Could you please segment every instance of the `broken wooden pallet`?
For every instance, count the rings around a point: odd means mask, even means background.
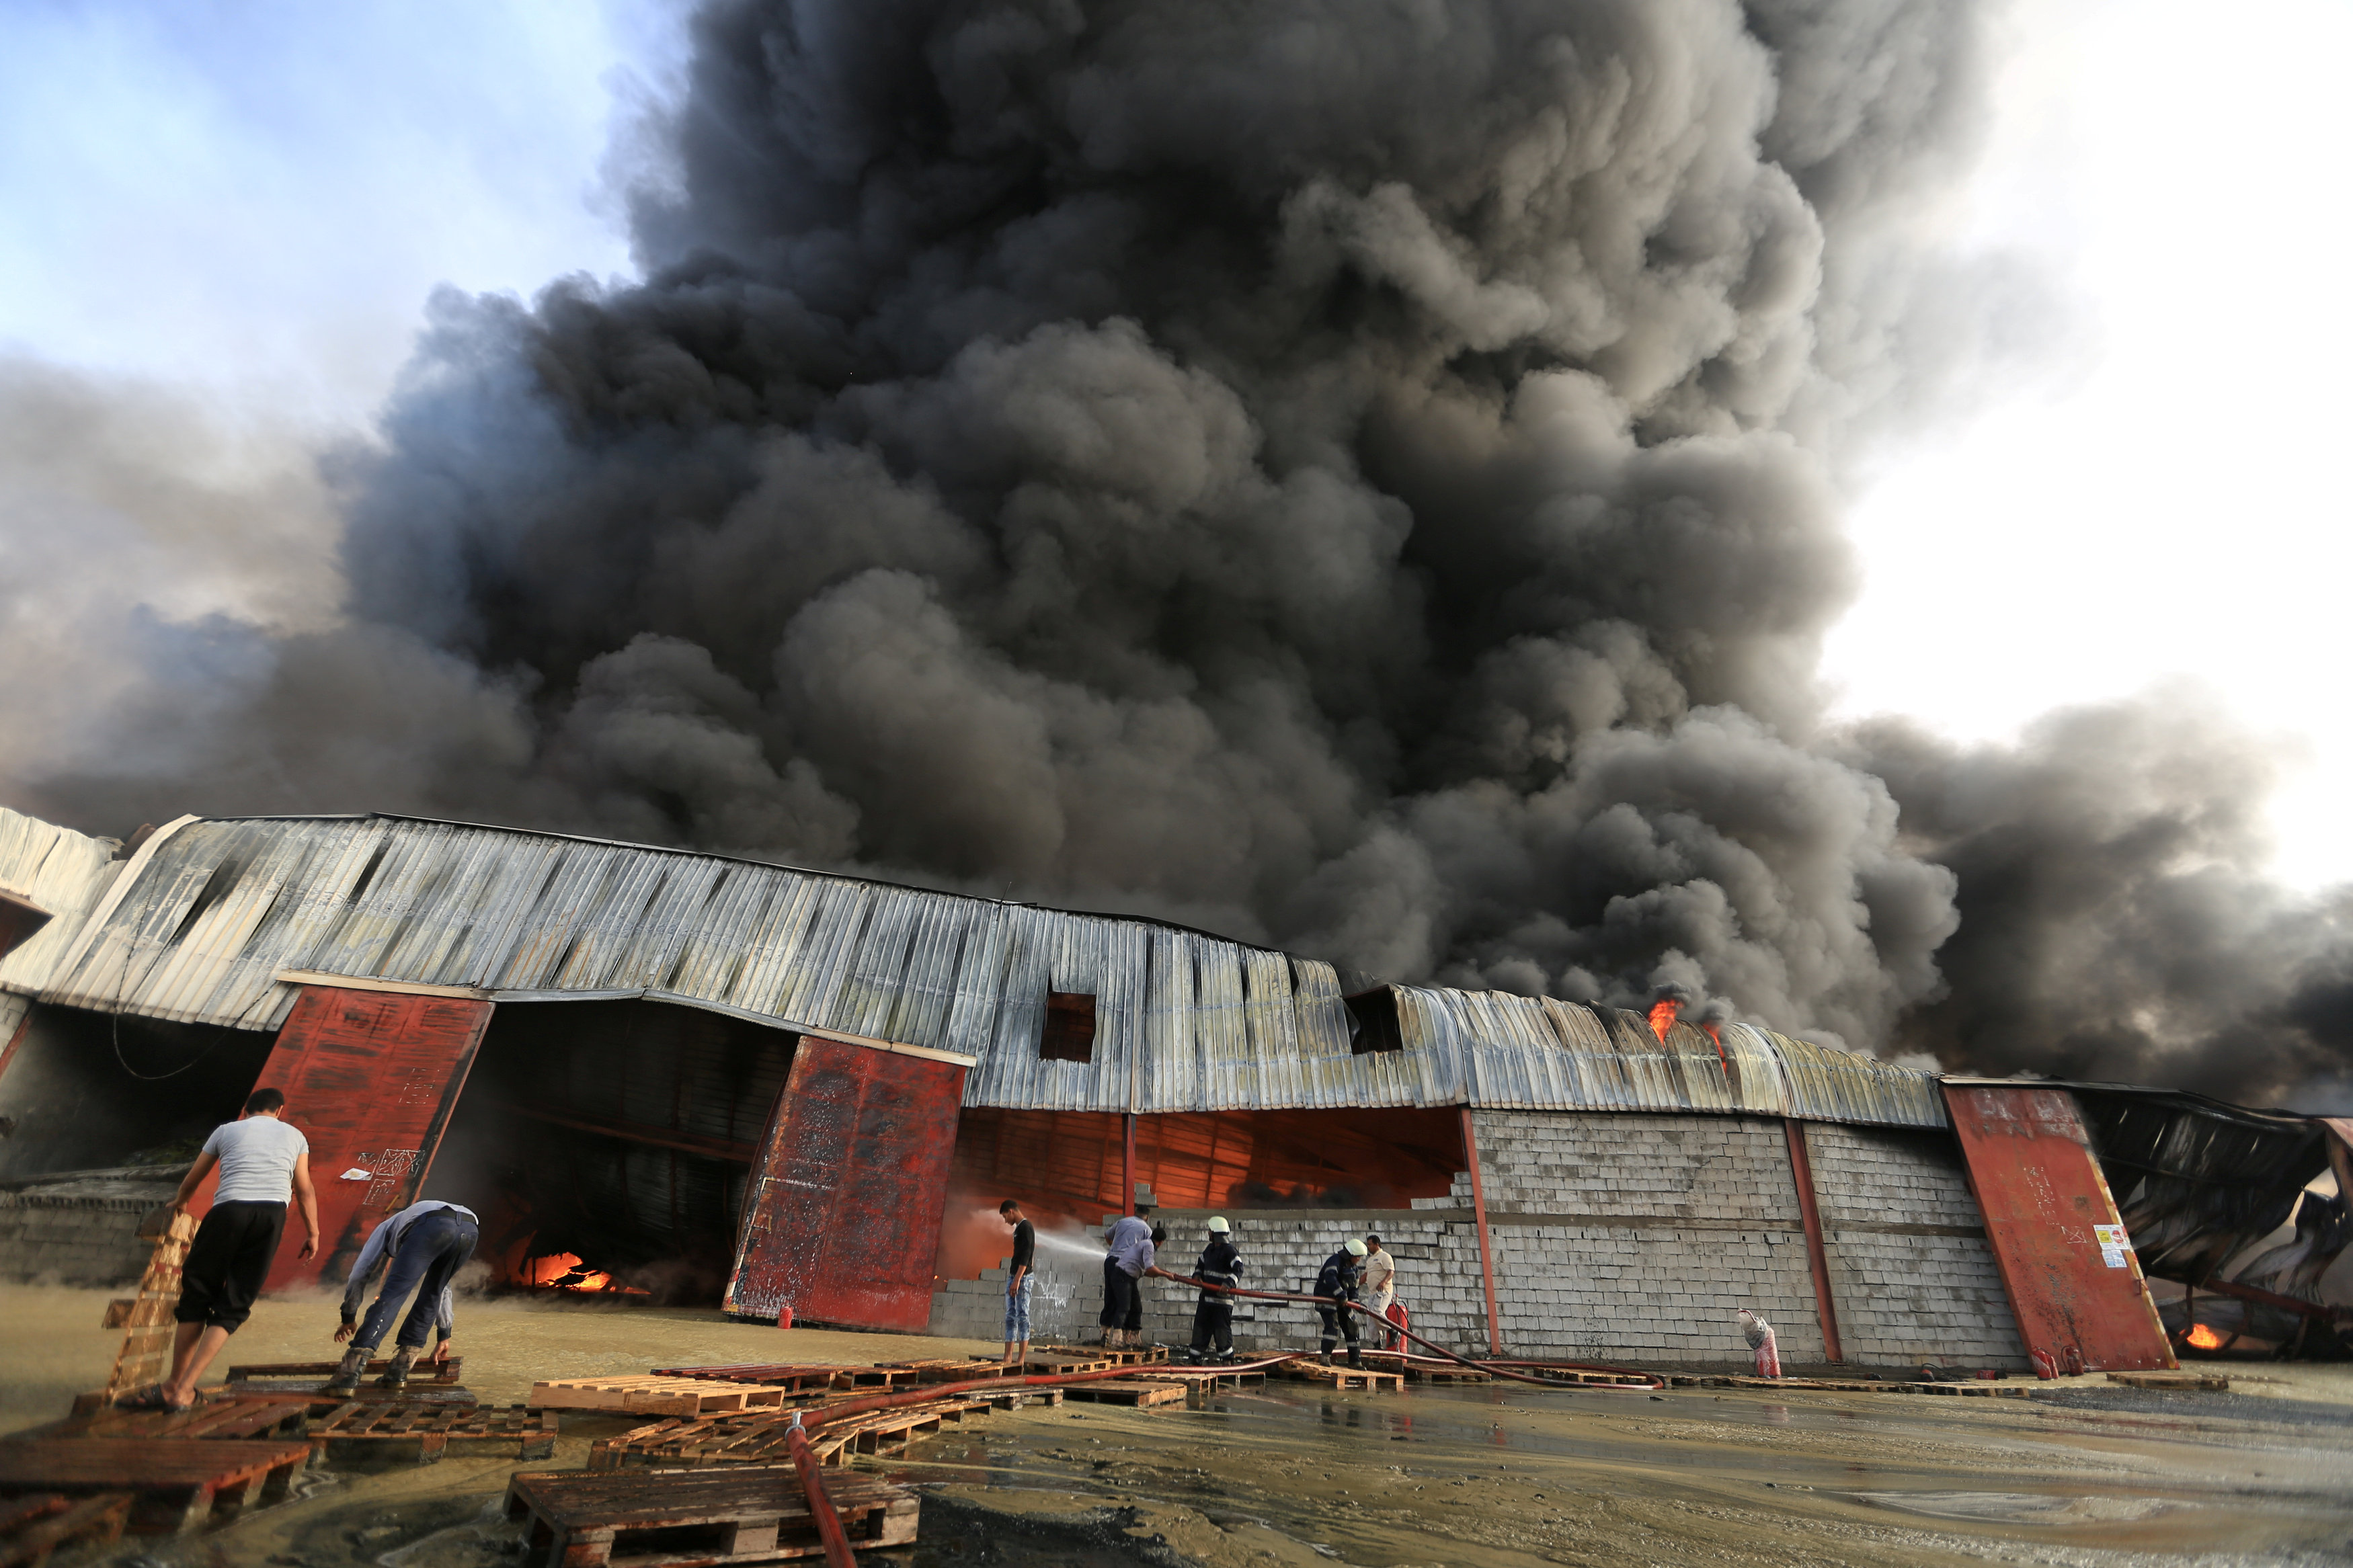
[[[513,1405],[506,1410],[350,1401],[313,1423],[309,1433],[309,1443],[324,1457],[336,1460],[377,1463],[432,1463],[447,1456],[509,1456],[526,1460],[551,1458],[558,1433],[555,1416]]]
[[[1318,1384],[1339,1390],[1358,1390],[1380,1393],[1403,1392],[1404,1379],[1401,1374],[1366,1368],[1355,1368],[1303,1359],[1288,1363],[1278,1370],[1287,1379]]]
[[[2185,1372],[2135,1372],[2109,1373],[2105,1374],[2107,1382],[2123,1385],[2160,1390],[2226,1392],[2232,1384],[2227,1376]]]
[[[171,1315],[180,1294],[182,1267],[199,1224],[194,1216],[184,1213],[170,1213],[168,1220],[153,1237],[155,1246],[123,1321],[128,1331],[98,1403],[103,1405],[126,1393],[160,1382],[170,1371],[175,1327]],[[142,1227],[142,1239],[151,1235]]]
[[[791,1465],[767,1465],[712,1469],[516,1473],[511,1479],[504,1505],[509,1518],[529,1521],[525,1568],[591,1568],[620,1559],[635,1568],[756,1563],[822,1554],[824,1548],[800,1479]],[[826,1479],[826,1495],[854,1550],[904,1545],[916,1539],[920,1503],[915,1493],[865,1476],[843,1475]]]
[[[87,1496],[102,1493],[129,1493],[133,1499],[128,1528],[140,1533],[176,1533],[233,1518],[248,1501],[273,1502],[286,1495],[294,1476],[311,1458],[311,1445],[301,1439],[192,1441],[165,1438],[74,1436],[0,1441],[0,1498],[47,1493]]]
[[[588,1468],[599,1471],[645,1467],[776,1464],[788,1458],[787,1435],[797,1420],[795,1413],[762,1412],[697,1419],[673,1419],[649,1425],[592,1445]],[[957,1398],[855,1415],[818,1428],[810,1437],[811,1447],[823,1464],[839,1465],[854,1455],[902,1453],[911,1443],[997,1406],[999,1401]]]
[[[799,1363],[747,1363],[742,1364],[652,1369],[652,1375],[777,1387],[791,1393],[821,1392],[832,1388],[835,1378],[846,1369],[834,1364],[814,1365]]]
[[[747,1365],[736,1366],[691,1367],[656,1369],[653,1375],[763,1385],[797,1393],[812,1387],[868,1394],[891,1392],[920,1383],[918,1373],[902,1365],[839,1365],[815,1367]]]
[[[119,1540],[126,1527],[134,1500],[129,1493],[114,1492],[79,1498],[45,1492],[0,1503],[0,1568],[37,1568],[56,1551],[64,1547],[90,1547],[109,1545]]]
[[[1182,1382],[1147,1380],[1143,1378],[1119,1378],[1069,1384],[1065,1389],[1066,1396],[1075,1401],[1144,1408],[1185,1402],[1187,1389]]]
[[[322,1384],[339,1369],[339,1361],[280,1363],[250,1363],[232,1365],[226,1374],[230,1381],[313,1380]],[[453,1355],[438,1363],[420,1359],[413,1367],[410,1382],[416,1385],[459,1384],[464,1356]],[[387,1357],[369,1361],[363,1376],[371,1380],[388,1372],[393,1362]]]
[[[692,1416],[782,1406],[786,1394],[782,1388],[744,1384],[720,1384],[699,1379],[648,1375],[544,1380],[534,1384],[526,1404],[529,1408]]]

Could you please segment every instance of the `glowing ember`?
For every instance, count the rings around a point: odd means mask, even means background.
[[[2192,1326],[2186,1341],[2191,1347],[2210,1351],[2220,1350],[2225,1342],[2221,1335],[2208,1325],[2199,1323]]]
[[[569,1289],[588,1293],[608,1292],[636,1295],[649,1294],[645,1290],[618,1285],[607,1272],[587,1268],[575,1254],[563,1253],[525,1258],[520,1271],[520,1283],[535,1288]]]
[[[1681,1004],[1672,998],[1663,998],[1654,1004],[1649,1011],[1648,1018],[1650,1026],[1662,1043],[1665,1042],[1669,1030],[1678,1019]]]

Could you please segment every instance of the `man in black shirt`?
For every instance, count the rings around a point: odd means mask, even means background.
[[[1004,1333],[1006,1347],[1003,1365],[1013,1366],[1025,1363],[1030,1337],[1029,1310],[1034,1285],[1034,1225],[1026,1218],[1018,1202],[1008,1198],[999,1206],[1000,1216],[1013,1228],[1013,1249],[1010,1260]]]
[[[1214,1343],[1215,1360],[1232,1360],[1232,1298],[1222,1290],[1204,1288],[1198,1301],[1188,1359],[1198,1361],[1207,1358]],[[1231,1241],[1229,1223],[1220,1215],[1208,1221],[1209,1237],[1194,1269],[1194,1277],[1204,1282],[1205,1287],[1234,1287],[1243,1271],[1238,1250]]]

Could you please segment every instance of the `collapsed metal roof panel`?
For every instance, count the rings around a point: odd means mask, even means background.
[[[58,958],[69,950],[119,867],[112,859],[117,841],[92,837],[0,807],[0,889],[28,901],[51,915],[47,924],[0,960],[0,990],[32,994],[45,986]]]
[[[1429,1105],[1740,1112],[1916,1126],[1945,1125],[1934,1076],[1736,1025],[1718,1041],[1683,1023],[1658,1040],[1640,1014],[1491,992],[1393,986],[1401,1048],[1356,1052],[1351,1014],[1332,965],[1145,919],[1069,912],[707,855],[464,824],[380,817],[187,819],[149,843],[39,987],[45,1001],[195,1022],[274,1028],[293,1001],[281,970],[550,996],[641,992],[754,1018],[960,1052],[977,1058],[965,1087],[969,1105],[1097,1111]],[[1092,1060],[1041,1060],[1046,997],[1057,990],[1096,998]]]

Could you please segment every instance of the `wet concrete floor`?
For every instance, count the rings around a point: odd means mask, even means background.
[[[922,1543],[868,1560],[899,1568],[1148,1563],[1245,1568],[1339,1562],[1379,1568],[1558,1563],[2233,1563],[2353,1564],[2353,1384],[2344,1368],[2285,1368],[2244,1374],[2232,1394],[2156,1394],[2093,1383],[2022,1400],[1675,1390],[1658,1395],[1491,1387],[1417,1388],[1402,1395],[1335,1394],[1285,1382],[1219,1395],[1204,1408],[1145,1411],[1077,1405],[987,1415],[875,1470],[923,1489]],[[295,1500],[198,1538],[130,1541],[108,1557],[146,1568],[514,1568],[521,1532],[496,1515],[512,1460],[461,1458],[385,1472],[313,1469]],[[520,1400],[533,1378],[704,1361],[860,1362],[976,1350],[962,1342],[759,1330],[697,1312],[581,1310],[509,1301],[459,1310],[468,1381],[492,1405]],[[11,1427],[58,1413],[72,1390],[101,1379],[115,1336],[94,1330],[101,1293],[0,1289],[0,1408]],[[333,1306],[319,1301],[268,1302],[232,1348],[238,1361],[321,1356]],[[628,1422],[569,1416],[551,1469],[583,1466],[589,1443]]]

